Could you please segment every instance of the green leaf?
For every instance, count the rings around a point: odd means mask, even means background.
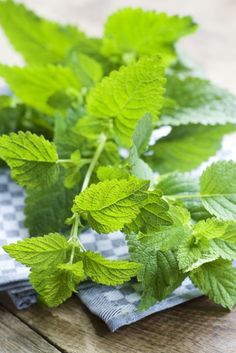
[[[73,208],[73,212],[76,212],[87,218],[89,225],[99,233],[107,233],[122,229],[124,225],[131,222],[137,215],[144,199],[147,197],[146,191],[150,183],[144,181],[140,181],[136,179],[132,178],[128,180],[108,180],[94,184],[78,195],[75,199]]]
[[[213,239],[210,241],[210,245],[213,250],[217,255],[223,259],[230,260],[235,260],[236,258],[236,243],[234,243],[226,241],[219,239]]]
[[[67,62],[70,67],[75,73],[78,79],[82,84],[83,86],[87,87],[91,87],[102,78],[103,74],[101,65],[95,60],[87,55],[84,54],[72,52]]]
[[[11,107],[12,105],[12,100],[13,102],[12,96],[8,95],[0,95],[0,109],[6,108],[7,107]]]
[[[111,15],[108,19],[105,25],[103,47],[103,53],[109,56],[122,56],[124,62],[126,57],[136,58],[143,55],[151,55],[160,54],[167,62],[174,58],[173,44],[181,37],[196,31],[197,26],[190,17],[169,16],[163,13],[156,13],[153,11],[145,11],[139,8],[134,9],[130,8],[124,8]]]
[[[68,68],[57,66],[47,65],[49,66],[27,67],[10,67],[0,64],[0,74],[7,82],[14,94],[25,103],[47,114],[51,115],[55,112],[55,108],[49,104],[50,102],[50,97],[52,97],[56,94],[64,94],[75,99],[81,88],[81,84],[75,77],[74,73]]]
[[[22,118],[23,116],[24,118],[25,109],[22,105],[18,105],[15,107],[6,107],[1,109],[0,112],[0,135],[4,134],[8,134],[15,131],[19,130],[20,125]]]
[[[125,225],[124,229],[125,233],[129,234],[133,232],[137,234],[140,231],[146,234],[152,232],[158,231],[162,225],[167,225],[171,224],[171,219],[168,214],[169,207],[166,201],[162,200],[162,194],[157,190],[147,192],[147,197],[142,203],[140,207],[140,212],[134,220],[130,223]]]
[[[121,284],[128,281],[133,277],[137,275],[140,270],[142,266],[138,263],[121,260],[110,260],[105,258],[99,254],[88,251],[82,253],[85,273],[95,282],[106,285],[116,285]]]
[[[20,185],[32,188],[42,187],[46,187],[55,181],[58,176],[58,167],[57,163],[58,157],[54,145],[48,141],[42,136],[38,136],[29,132],[24,133],[20,132],[17,134],[13,133],[10,135],[3,135],[0,139],[0,158],[4,160],[9,166],[12,172],[12,176]]]
[[[179,206],[170,206],[169,210],[168,215],[172,220],[173,224],[162,225],[159,230],[139,237],[140,242],[147,248],[154,250],[159,250],[164,251],[173,250],[177,248],[183,239],[187,237],[190,233],[190,229],[189,225],[190,221],[190,215],[188,211],[184,208]]]
[[[231,262],[224,260],[219,259],[213,262],[205,264],[190,274],[190,277],[195,286],[196,286],[206,295],[216,303],[221,305],[226,308],[232,309],[236,303],[236,269],[232,268]]]
[[[203,238],[197,242],[194,236],[190,236],[182,241],[178,249],[178,258],[179,268],[185,272],[189,272],[205,263],[214,261],[220,256],[212,249],[208,240]]]
[[[73,152],[71,156],[69,164],[67,161],[66,163],[62,164],[66,171],[65,176],[64,184],[67,188],[71,188],[70,189],[74,187],[80,182],[81,178],[81,169],[84,165],[84,163],[82,159],[81,158],[80,152],[78,150],[74,152]]]
[[[192,124],[214,125],[218,124],[223,125],[229,123],[236,124],[236,98],[231,94],[229,92],[214,85],[210,81],[195,77],[188,77],[184,79],[181,79],[175,76],[170,76],[167,82],[167,89],[166,96],[172,100],[172,104],[163,109],[159,124],[164,125],[170,125],[174,126]]]
[[[133,142],[137,150],[137,152],[139,156],[143,154],[147,149],[150,139],[153,128],[152,125],[152,118],[151,114],[146,114],[143,118],[139,120],[135,128],[133,136],[132,135]]]
[[[33,269],[30,275],[30,281],[32,285],[39,295],[42,302],[46,304],[49,307],[55,307],[63,303],[66,299],[70,298],[73,292],[76,292],[78,284],[81,280],[81,277],[79,277],[72,272],[67,269],[52,268],[50,271],[47,269],[45,270]]]
[[[142,159],[138,157],[138,153],[137,149],[135,145],[134,144],[130,150],[130,152],[128,162],[129,162],[131,174],[139,179],[152,181],[150,182],[153,183],[154,176],[152,170],[147,163],[145,163]]]
[[[127,67],[121,67],[119,71],[113,71],[109,76],[104,78],[94,89],[88,97],[87,106],[89,115],[106,119],[113,119],[115,134],[125,146],[130,146],[133,133],[138,121],[148,112],[152,113],[153,120],[156,121],[162,105],[165,79],[164,76],[164,69],[159,58],[155,57],[151,58],[143,57],[138,62],[129,64]]]
[[[82,261],[79,261],[75,263],[64,263],[60,264],[57,266],[59,269],[67,271],[69,273],[70,273],[76,277],[81,281],[86,279],[86,275],[85,275],[83,263]]]
[[[43,268],[53,265],[54,266],[66,260],[68,245],[66,240],[64,236],[60,234],[56,233],[52,233],[42,237],[32,238],[26,238],[23,240],[19,241],[15,244],[6,245],[2,248],[12,257],[21,263],[25,265],[30,267]]]
[[[202,201],[205,207],[209,213],[224,220],[236,220],[236,163],[229,161],[222,161],[214,163],[205,170],[200,179],[200,185],[201,191]]]
[[[196,268],[207,262],[211,262],[215,260],[220,257],[224,259],[232,260],[236,259],[236,243],[228,241],[224,241],[225,234],[227,240],[227,230],[233,226],[234,230],[236,225],[226,222],[220,221],[214,218],[210,218],[206,220],[201,221],[194,225],[193,230],[191,236],[183,240],[179,246],[178,255],[179,267],[186,272],[191,271]]]
[[[138,273],[138,279],[141,283],[143,288],[143,292],[140,307],[142,309],[146,309],[157,302],[164,299],[180,285],[186,276],[179,271],[178,264],[175,253],[172,251],[157,251],[151,248],[147,248],[145,244],[140,243],[135,236],[131,235],[128,239],[129,250],[131,254],[131,259],[144,265],[143,269]]]
[[[78,186],[72,189],[68,189],[64,187],[63,182],[64,176],[61,174],[56,182],[46,188],[43,192],[39,189],[28,189],[26,195],[25,206],[24,210],[25,216],[25,225],[28,229],[31,236],[36,236],[64,229],[65,227],[65,221],[71,214],[70,210],[73,200],[79,189]]]
[[[175,201],[175,196],[177,199],[181,197],[181,200],[184,204],[191,214],[191,217],[196,221],[210,217],[210,215],[204,207],[200,198],[184,198],[185,195],[199,194],[200,188],[199,181],[191,176],[183,173],[173,172],[174,173],[165,174],[160,177],[158,181],[158,187],[162,192],[165,196],[172,197]]]
[[[121,167],[105,166],[101,166],[97,169],[96,173],[99,180],[102,181],[116,179],[118,180],[123,179],[128,179],[130,176],[128,172],[125,167]]]
[[[75,113],[73,110],[69,110],[64,118],[61,114],[56,115],[55,120],[54,137],[54,141],[60,158],[64,159],[68,159],[74,151],[82,149],[85,143],[85,138],[82,137],[77,130],[75,124],[78,119],[80,114],[76,109]],[[74,114],[76,117],[76,121],[74,121]]]
[[[210,156],[214,156],[221,146],[223,136],[233,130],[233,128],[229,126],[212,126],[190,125],[173,128],[169,135],[158,140],[155,145],[151,148],[152,154],[144,160],[151,165],[152,169],[156,170],[161,173],[166,173],[176,171],[189,171],[199,166],[202,162],[208,160]]]
[[[64,62],[68,52],[71,48],[84,42],[86,39],[85,35],[75,27],[71,26],[65,26],[43,19],[36,15],[31,11],[27,9],[21,4],[17,4],[12,1],[0,1],[0,23],[11,43],[17,51],[21,53],[28,64],[33,65],[44,65],[50,63],[54,63],[56,64]]]
[[[208,218],[210,219],[203,220],[197,223],[194,227],[193,234],[195,238],[195,239],[199,240],[203,237],[210,240],[210,239],[219,238],[224,238],[224,235],[227,231],[228,226],[229,228],[229,224],[230,223],[221,221],[215,218]]]

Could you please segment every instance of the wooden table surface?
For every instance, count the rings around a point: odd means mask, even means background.
[[[8,296],[1,294],[0,299],[0,353],[54,353],[58,352],[69,353],[187,353],[236,353],[236,309],[231,314],[203,297],[146,318],[128,327],[124,327],[114,334],[110,332],[102,321],[93,315],[81,304],[77,298],[73,298],[55,310],[44,309],[36,305],[27,310],[17,311],[10,302]],[[236,93],[236,0],[118,0],[56,0],[24,0],[24,2],[35,8],[43,15],[63,21],[72,21],[76,23],[81,23],[83,29],[88,29],[90,33],[95,34],[101,31],[101,24],[107,15],[118,7],[131,5],[170,11],[172,13],[191,14],[202,24],[201,28],[197,34],[184,40],[181,46],[190,52],[204,68],[208,77],[225,87]],[[6,41],[1,41],[1,56],[4,61],[12,63],[20,61],[7,46]]]
[[[0,353],[54,353],[58,352],[69,353],[236,353],[236,310],[230,313],[202,297],[176,307],[148,317],[132,325],[123,328],[112,334],[100,319],[88,312],[87,308],[82,305],[76,297],[54,310],[42,308],[36,305],[27,310],[17,311],[5,296],[1,294],[0,301]]]

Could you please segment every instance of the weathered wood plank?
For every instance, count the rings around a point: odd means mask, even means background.
[[[0,305],[0,349],[1,353],[59,353],[60,351],[50,344],[44,339],[39,335],[31,329],[18,318],[13,315]]]
[[[92,353],[170,353],[236,353],[236,310],[230,313],[209,301],[205,298],[200,298],[171,309],[151,316],[137,323],[122,329],[115,333],[109,332],[104,323],[92,314],[75,298],[73,298],[58,308],[53,310],[40,308],[36,306],[24,311],[17,311],[13,308],[11,308],[18,317],[29,325],[40,334],[46,337],[64,352],[69,353],[77,353],[81,352]]]

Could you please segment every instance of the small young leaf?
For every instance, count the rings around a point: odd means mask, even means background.
[[[138,153],[137,149],[135,145],[134,144],[130,150],[129,158],[129,162],[131,174],[139,179],[152,181],[151,182],[152,184],[154,176],[152,170],[147,163],[142,160],[142,159],[138,157]]]
[[[219,259],[213,262],[205,264],[197,269],[192,273],[191,272],[190,277],[195,286],[199,288],[202,292],[215,302],[215,303],[220,304],[225,308],[232,309],[236,303],[236,269],[233,268],[231,262],[225,260]]]
[[[143,266],[137,263],[121,260],[109,260],[105,258],[99,254],[87,251],[82,253],[83,257],[83,261],[85,273],[95,282],[106,285],[116,285],[121,284],[128,281],[133,277],[135,277],[142,267]]]
[[[133,142],[137,150],[138,156],[142,155],[146,150],[148,146],[151,135],[153,129],[152,124],[152,118],[151,114],[146,114],[143,118],[139,120],[135,128],[133,136],[132,135]]]
[[[89,225],[99,233],[107,233],[122,229],[124,225],[131,222],[137,215],[144,199],[147,197],[146,191],[150,183],[144,181],[140,181],[136,179],[132,178],[128,180],[107,180],[94,185],[92,185],[76,197],[74,202],[73,211],[78,213],[87,218]]]
[[[219,258],[219,255],[212,249],[208,240],[203,238],[197,242],[194,236],[190,236],[182,241],[178,249],[178,253],[177,257],[178,257],[179,268],[185,272],[191,271],[196,268],[200,267],[203,263],[211,262]]]
[[[56,233],[52,233],[42,237],[32,238],[26,238],[23,240],[19,241],[15,244],[6,245],[2,248],[12,257],[23,264],[30,267],[34,267],[38,268],[47,267],[51,265],[55,266],[55,265],[65,261],[67,254],[68,244],[64,236],[60,234]]]
[[[0,137],[0,158],[4,160],[10,167],[12,171],[12,175],[20,185],[32,188],[42,187],[46,187],[57,180],[59,169],[57,162],[58,158],[56,150],[53,144],[48,141],[42,136],[38,136],[27,131],[26,133],[20,132],[18,134],[14,133]]]
[[[84,270],[84,266],[82,261],[78,261],[78,262],[72,264],[70,263],[63,263],[58,265],[57,267],[62,270],[67,271],[67,272],[72,274],[76,277],[81,281],[85,279],[86,277]]]

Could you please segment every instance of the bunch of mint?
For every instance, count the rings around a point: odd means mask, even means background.
[[[166,14],[127,8],[116,12],[106,20],[103,38],[91,38],[74,26],[63,26],[38,17],[21,5],[8,0],[0,2],[0,24],[13,46],[24,58],[26,65],[20,68],[0,64],[0,75],[7,81],[12,95],[0,95],[0,157],[11,169],[12,177],[26,190],[25,223],[32,237],[3,247],[13,258],[31,268],[30,281],[44,303],[51,307],[59,305],[76,291],[79,283],[87,278],[104,285],[118,285],[137,277],[142,295],[140,308],[144,309],[168,296],[188,277],[206,296],[230,310],[236,302],[236,271],[231,264],[236,257],[236,162],[220,161],[209,166],[198,179],[186,173],[196,168],[219,150],[223,136],[236,130],[236,97],[199,76],[193,65],[186,64],[176,50],[176,42],[182,37],[195,31],[197,26],[190,17],[170,16]],[[107,234],[121,230],[129,245],[129,261],[108,260],[97,253],[86,250],[80,240],[80,234],[88,228]],[[170,127],[166,136],[155,139],[164,126]]]

